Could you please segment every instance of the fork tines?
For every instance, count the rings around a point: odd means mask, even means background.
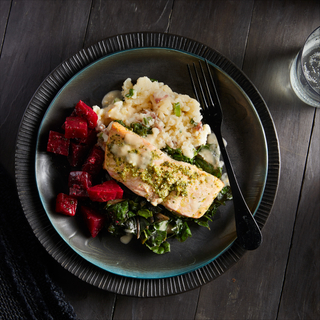
[[[220,103],[215,84],[212,74],[210,70],[210,67],[207,60],[205,60],[207,75],[206,77],[205,71],[200,60],[199,61],[200,70],[201,78],[195,64],[193,63],[194,74],[197,81],[195,82],[189,64],[188,69],[192,85],[196,98],[200,103],[204,111],[207,111],[215,106],[221,109]],[[209,81],[206,79],[209,78]]]

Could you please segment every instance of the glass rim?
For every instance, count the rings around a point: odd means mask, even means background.
[[[308,84],[310,88],[311,92],[318,96],[320,96],[320,92],[318,92],[311,86],[310,81],[306,78],[305,73],[302,67],[303,66],[303,62],[302,59],[304,50],[306,45],[310,38],[315,32],[319,30],[319,40],[320,38],[320,26],[319,26],[313,30],[308,36],[305,41],[301,50],[300,51],[300,55],[299,60],[300,58],[300,63],[302,71],[302,75]]]

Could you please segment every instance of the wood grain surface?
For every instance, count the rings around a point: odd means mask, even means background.
[[[48,74],[63,61],[80,50],[110,36],[130,32],[154,31],[176,34],[193,39],[215,49],[242,69],[259,91],[267,104],[276,126],[280,144],[281,162],[281,174],[276,201],[269,218],[263,230],[264,242],[258,250],[246,253],[238,263],[217,279],[201,287],[185,293],[161,298],[139,298],[117,295],[91,286],[67,272],[48,255],[48,267],[53,277],[61,287],[80,319],[297,319],[320,319],[320,292],[319,288],[320,264],[319,236],[320,168],[320,122],[319,109],[307,106],[296,97],[291,88],[289,78],[289,70],[291,62],[312,30],[320,25],[320,2],[310,0],[239,1],[217,0],[185,0],[131,1],[127,0],[23,1],[0,1],[0,34],[1,40],[0,77],[0,141],[1,163],[14,180],[14,158],[16,134],[26,106],[37,88]]]
[[[9,1],[1,1],[0,4],[0,40],[1,38],[0,47],[0,55],[2,51],[2,49],[3,44],[6,28],[7,24],[10,10],[11,2]]]

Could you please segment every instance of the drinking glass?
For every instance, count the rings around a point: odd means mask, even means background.
[[[291,66],[290,73],[290,79],[291,85],[298,98],[307,104],[316,107],[320,107],[320,26],[310,34],[302,48],[293,61]]]

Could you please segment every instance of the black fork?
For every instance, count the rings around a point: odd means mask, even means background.
[[[229,180],[233,197],[236,227],[238,240],[242,247],[248,250],[253,250],[259,247],[262,242],[262,235],[260,229],[255,220],[248,207],[240,189],[226,149],[222,138],[221,129],[223,117],[221,105],[214,81],[207,60],[205,62],[209,81],[208,81],[200,60],[199,63],[200,75],[194,63],[193,66],[196,82],[195,82],[189,64],[188,69],[194,92],[197,100],[200,102],[205,120],[209,124],[217,139],[225,165]]]

